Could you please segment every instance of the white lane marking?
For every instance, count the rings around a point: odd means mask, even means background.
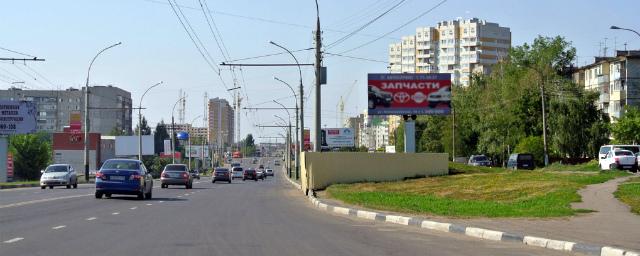
[[[87,221],[91,221],[97,219],[96,217],[91,217],[86,219]]]
[[[150,203],[145,204],[148,206],[149,206],[153,205]]]
[[[134,210],[138,208],[136,207],[132,207],[128,209]]]
[[[53,230],[61,229],[67,227],[64,225],[59,225],[61,226],[52,227]]]
[[[190,193],[186,193],[185,195],[184,193],[184,196],[188,196],[189,194]]]
[[[4,241],[4,243],[12,243],[25,239],[21,237],[17,237],[9,240]]]
[[[159,201],[159,203],[163,203],[165,201]]]
[[[58,200],[74,198],[83,197],[92,195],[94,194],[83,194],[84,195],[63,196],[65,197],[50,198],[35,200],[27,201],[16,203],[8,204],[4,205],[0,205],[0,209],[21,206],[38,203],[53,201]]]
[[[180,196],[177,196],[177,198],[181,198],[183,196],[178,195]]]
[[[113,212],[112,215],[118,215],[120,213],[118,212]]]

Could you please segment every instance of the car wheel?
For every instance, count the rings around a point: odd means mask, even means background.
[[[389,108],[391,103],[390,102],[386,102],[386,100],[383,105],[385,108]]]
[[[53,189],[54,186],[49,186],[50,189]]]
[[[45,189],[47,187],[45,186],[41,186],[41,189]]]
[[[73,188],[76,189],[77,189],[78,185],[77,180],[76,183],[73,184]]]
[[[144,198],[144,193],[143,192],[139,192],[137,195],[137,199],[139,200],[143,200]]]
[[[152,192],[150,189],[149,193],[146,193],[145,195],[145,199],[148,199],[146,200],[151,199],[152,199]]]
[[[228,182],[230,185],[231,181],[231,180],[229,180]]]
[[[368,108],[371,109],[375,109],[375,104],[373,100],[368,100]]]
[[[615,164],[610,164],[609,168],[611,169],[609,170],[613,170],[617,169],[617,165]]]
[[[429,102],[428,106],[429,104],[429,108],[435,108],[437,105],[437,103]]]
[[[111,198],[112,196],[112,194],[108,193],[106,193],[105,196],[107,198]]]
[[[103,193],[97,192],[95,192],[95,198],[97,199],[101,199],[103,195]]]
[[[71,189],[71,185],[66,185],[67,190],[68,189]]]

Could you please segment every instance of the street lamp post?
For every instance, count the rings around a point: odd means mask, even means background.
[[[160,81],[147,89],[146,90],[142,95],[140,98],[139,106],[138,111],[139,120],[138,127],[138,134],[139,132],[138,139],[139,140],[138,147],[139,147],[138,152],[139,160],[142,161],[142,133],[141,128],[142,118],[141,113],[142,105],[141,107],[142,101],[147,92],[151,89],[162,84],[163,82],[164,81]]]
[[[289,118],[286,122],[284,119],[277,115],[273,115],[276,117],[282,120],[287,126],[287,133],[288,135],[286,139],[288,143],[290,141],[291,131],[291,123],[290,121],[291,117],[287,109],[283,105],[278,102],[274,100],[274,102],[282,106],[287,112]],[[287,144],[287,163],[288,173],[289,177],[291,177],[290,160],[290,145]]]
[[[89,143],[89,113],[88,115],[89,109],[89,91],[88,93],[89,87],[89,77],[92,66],[97,57],[102,53],[107,50],[121,44],[121,42],[108,46],[97,53],[91,61],[87,73],[87,77],[85,87],[85,93],[84,120],[84,138],[83,142],[84,146],[84,157],[85,177],[85,181],[89,182],[89,149],[88,151]]]
[[[613,25],[615,26],[611,26],[610,29],[619,30],[625,30],[633,32],[639,36],[640,36],[640,33],[632,29],[624,28],[620,27]]]
[[[299,107],[297,103],[297,97],[295,91],[291,85],[284,81],[276,77],[273,78],[278,81],[279,81],[284,84],[291,90],[294,97],[295,107],[295,133],[296,138],[295,139],[297,145],[299,141],[299,137],[298,128],[299,130],[298,123],[299,122],[298,109]],[[299,161],[299,151],[295,149],[294,156],[294,167],[296,171],[296,175],[298,174],[299,166],[300,166]],[[284,107],[283,105],[277,102],[280,105]],[[297,180],[297,175],[296,178]]]
[[[191,169],[191,131],[189,132],[188,141],[188,162],[189,160],[188,166],[189,172]],[[201,117],[203,115],[199,115],[196,117],[189,123],[191,126],[192,128],[193,121],[194,123],[196,119]]]
[[[171,129],[171,146],[172,160],[172,164],[175,164],[175,146],[174,139],[175,129],[174,114],[175,108],[179,102],[180,102],[186,97],[181,97],[175,103],[172,109],[172,113],[171,120],[172,124]]]
[[[291,51],[284,47],[270,40],[270,43],[288,52],[293,58],[299,71],[299,118],[297,118],[299,123],[299,129],[300,129],[299,133],[298,148],[296,152],[298,154],[304,150],[304,117],[303,86],[301,68],[297,58],[293,55]],[[298,161],[296,169],[296,179],[300,178],[299,177],[299,156],[297,161]]]

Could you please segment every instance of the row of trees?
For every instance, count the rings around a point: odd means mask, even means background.
[[[502,162],[509,152],[532,152],[541,165],[543,158],[543,150],[542,98],[544,97],[547,122],[547,135],[548,151],[552,158],[574,158],[596,157],[600,146],[609,142],[610,128],[608,117],[594,104],[600,94],[593,91],[588,91],[573,82],[570,77],[571,64],[576,54],[575,48],[561,37],[537,37],[532,44],[526,44],[512,48],[507,59],[495,65],[489,75],[474,74],[468,87],[454,86],[452,90],[452,101],[454,115],[444,117],[440,116],[420,116],[416,122],[416,133],[417,152],[447,152],[451,154],[455,144],[455,156],[461,156],[482,153]],[[395,134],[397,152],[403,151],[403,126]],[[455,142],[453,135],[455,119]]]

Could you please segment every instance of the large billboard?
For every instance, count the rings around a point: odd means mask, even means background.
[[[422,74],[412,73],[392,74],[394,73],[373,73],[368,75],[368,115],[448,115],[451,111],[451,74],[437,73],[426,73]]]
[[[139,136],[115,136],[115,156],[137,156],[139,152]],[[154,135],[142,135],[142,155],[155,155],[154,145]]]
[[[203,151],[204,148],[204,157],[207,158],[209,157],[209,150],[208,146],[196,145],[191,145],[190,147],[188,146],[185,147],[185,149],[187,153],[187,157],[189,156],[198,158],[202,157]]]
[[[340,147],[355,147],[355,132],[353,128],[323,128],[322,131],[322,146],[326,146],[331,148]]]
[[[16,101],[0,100],[0,134],[6,135],[7,134],[19,134],[34,133],[36,130],[36,116],[37,110],[35,102],[25,101]]]

